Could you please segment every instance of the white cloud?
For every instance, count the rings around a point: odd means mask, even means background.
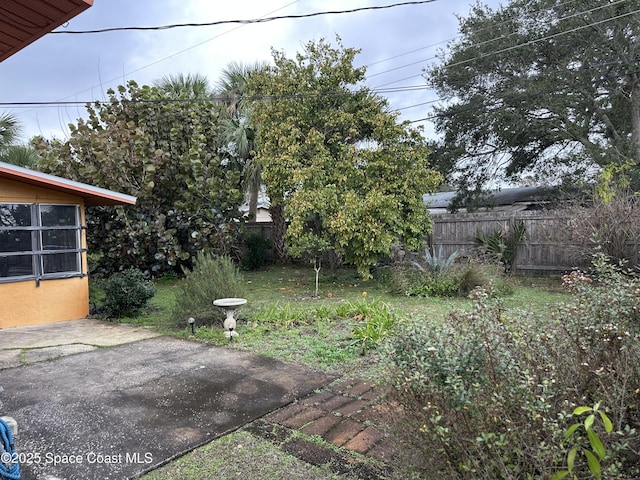
[[[370,87],[388,84],[392,86],[423,85],[421,70],[435,52],[435,47],[423,48],[455,36],[457,25],[453,12],[467,14],[472,0],[446,0],[421,5],[337,15],[328,15],[302,19],[285,19],[259,24],[180,28],[168,30],[72,35],[48,35],[0,64],[0,102],[56,101],[60,100],[87,101],[103,99],[106,90],[133,78],[140,84],[148,84],[165,75],[175,73],[199,73],[205,75],[214,83],[231,60],[251,64],[257,60],[271,61],[271,47],[293,56],[308,41],[324,38],[331,43],[338,34],[346,47],[360,48],[363,52],[356,59],[356,65],[369,65]],[[179,23],[196,23],[311,13],[393,3],[385,0],[304,0],[236,0],[232,2],[214,2],[210,0],[97,0],[92,7],[69,23],[67,29],[76,30],[121,26],[148,26]],[[0,106],[0,112],[7,110],[15,112],[23,122],[26,135],[64,136],[66,124],[85,114],[83,106],[56,106],[44,108]],[[430,100],[434,94],[426,91],[388,94],[394,108],[408,107]],[[403,110],[403,119],[422,118],[428,113],[428,105]],[[499,0],[488,0],[496,6]]]

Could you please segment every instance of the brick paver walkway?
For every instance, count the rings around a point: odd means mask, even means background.
[[[380,401],[385,393],[383,388],[372,383],[356,379],[338,381],[321,390],[282,408],[264,417],[259,421],[248,427],[249,431],[275,443],[285,450],[312,464],[341,463],[347,465],[345,472],[353,471],[354,464],[358,462],[349,456],[349,452],[356,452],[386,464],[393,458],[393,443],[379,427],[383,406]],[[317,436],[341,449],[345,454],[340,458],[325,458],[329,456],[336,456],[335,452],[330,453],[313,443],[291,435],[295,431],[299,431],[308,435]],[[375,471],[369,466],[361,465],[366,471],[358,470],[359,478],[381,479],[382,470]]]

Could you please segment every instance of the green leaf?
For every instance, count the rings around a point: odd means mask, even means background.
[[[561,470],[555,473],[551,476],[551,480],[561,480],[569,474],[569,471],[567,470]]]
[[[567,465],[569,473],[573,472],[575,462],[575,458],[577,451],[577,447],[574,447],[569,450],[567,457]]]
[[[590,444],[592,449],[598,456],[602,461],[605,457],[606,451],[599,437],[596,432],[592,429],[588,429],[587,432]]]
[[[575,416],[580,415],[584,413],[593,411],[593,409],[592,407],[584,406],[579,406],[581,407],[576,407],[573,412],[574,417]]]
[[[581,425],[580,423],[575,423],[568,428],[564,438],[564,441],[568,440],[573,434]]]
[[[592,428],[595,418],[593,414],[591,414],[585,419],[584,424],[586,430],[590,430]]]
[[[604,412],[600,411],[598,412],[603,422],[605,429],[606,433],[611,433],[613,430],[613,425],[611,421],[607,415]]]
[[[584,452],[587,459],[589,469],[591,473],[595,476],[596,480],[601,480],[601,464],[592,452],[583,449]]]

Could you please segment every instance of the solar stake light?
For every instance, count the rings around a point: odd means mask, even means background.
[[[194,335],[195,335],[194,328],[195,322],[195,318],[191,317],[188,320],[188,324],[190,325],[191,329],[191,334]]]

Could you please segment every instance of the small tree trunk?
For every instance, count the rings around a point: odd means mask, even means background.
[[[286,222],[284,215],[284,210],[282,205],[272,205],[270,209],[273,225],[273,233],[272,237],[273,247],[277,263],[286,263],[289,259],[285,244]]]
[[[321,259],[317,257],[316,256],[314,260],[315,280],[315,297],[318,297],[319,287],[319,273],[321,269]]]
[[[257,221],[256,216],[257,218],[258,195],[258,191],[250,191],[249,194],[249,222],[254,223]]]
[[[634,155],[634,161],[636,166],[640,165],[640,76],[636,73],[633,77],[631,100],[631,124],[632,130],[631,135],[631,139]]]

